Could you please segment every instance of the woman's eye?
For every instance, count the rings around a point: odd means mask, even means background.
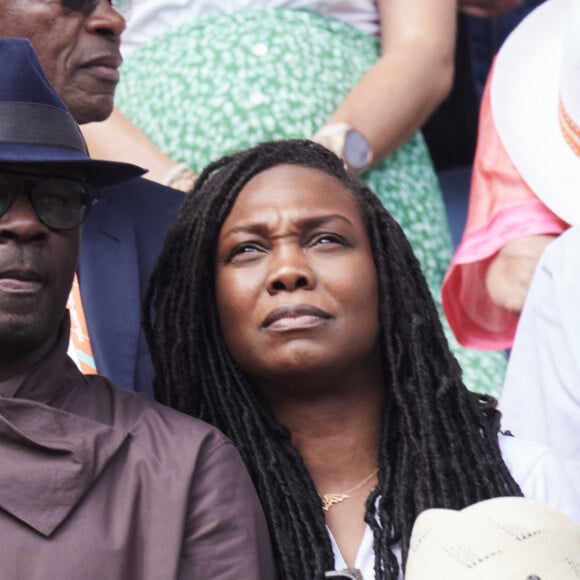
[[[343,246],[347,246],[349,245],[344,238],[336,234],[323,233],[325,234],[320,234],[314,237],[312,241],[312,245],[325,245],[338,244]]]
[[[233,248],[228,257],[229,261],[237,261],[241,260],[254,258],[258,254],[265,250],[256,244],[252,243],[242,243]]]

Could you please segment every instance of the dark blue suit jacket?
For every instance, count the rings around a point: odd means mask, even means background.
[[[100,200],[93,209],[83,228],[79,262],[79,282],[90,337],[98,372],[108,377],[117,387],[146,393],[152,396],[153,370],[144,335],[141,329],[141,305],[154,264],[161,250],[167,229],[175,218],[183,196],[180,192],[140,178],[104,190]]]

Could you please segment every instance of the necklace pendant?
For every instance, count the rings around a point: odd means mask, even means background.
[[[322,501],[322,509],[327,512],[331,507],[346,500],[350,498],[350,495],[344,493],[338,494],[325,494],[321,497]]]

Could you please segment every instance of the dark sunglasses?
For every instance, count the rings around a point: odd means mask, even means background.
[[[65,8],[74,12],[80,13],[87,16],[93,13],[96,9],[100,1],[101,0],[61,0],[61,5]],[[132,6],[132,0],[108,0],[113,9],[126,17],[128,16]]]
[[[0,172],[0,218],[7,212],[20,192],[27,192],[31,204],[40,222],[54,230],[71,230],[80,226],[86,219],[92,206],[98,200],[98,190],[86,183],[73,179],[56,177],[23,175],[18,173]]]

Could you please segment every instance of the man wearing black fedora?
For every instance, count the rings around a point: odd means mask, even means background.
[[[0,300],[0,578],[14,580],[178,580],[187,579],[206,580],[265,579],[275,578],[265,521],[244,465],[231,443],[215,429],[136,394],[118,390],[103,376],[82,374],[66,354],[69,340],[69,318],[65,306],[74,276],[82,225],[99,196],[99,188],[125,182],[143,171],[134,165],[91,160],[77,124],[44,76],[29,41],[21,39],[0,39]]]
[[[181,192],[138,177],[103,190],[100,202],[91,213],[83,229],[74,306],[73,329],[71,352],[84,372],[100,372],[121,388],[152,394],[153,371],[145,340],[140,328],[140,306],[153,266],[162,246],[166,231],[174,218],[182,198]],[[79,124],[102,120],[111,114],[121,60],[119,45],[125,22],[122,12],[130,5],[131,0],[56,0],[52,1],[0,0],[0,36],[29,38],[47,77]]]

